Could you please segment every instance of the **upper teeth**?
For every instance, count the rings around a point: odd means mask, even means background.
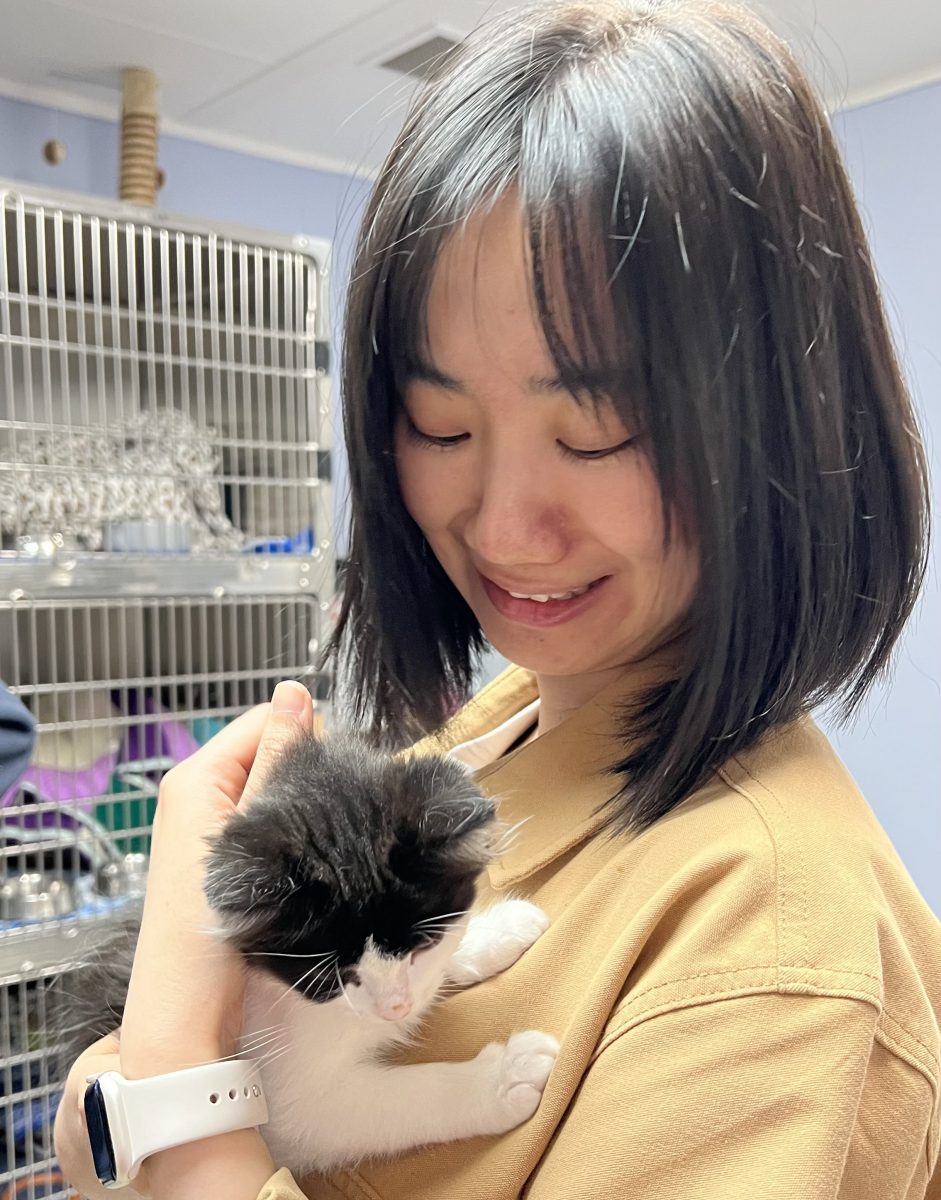
[[[588,589],[589,584],[585,586],[565,593],[549,594],[537,594],[533,595],[517,593],[510,591],[509,593],[512,597],[520,599],[526,599],[544,603],[550,600],[559,600],[572,598],[585,593]]]

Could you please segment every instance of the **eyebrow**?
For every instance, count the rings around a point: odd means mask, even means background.
[[[575,369],[565,381],[560,376],[532,377],[527,381],[526,390],[532,394],[584,392],[602,393],[609,392],[618,385],[623,386],[628,373],[625,369],[613,367]],[[463,382],[443,372],[427,361],[410,363],[407,373],[407,380],[427,383],[447,391],[467,395],[471,389]]]

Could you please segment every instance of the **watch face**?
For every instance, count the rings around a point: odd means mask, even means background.
[[[117,1177],[115,1158],[103,1093],[99,1081],[95,1080],[86,1089],[84,1100],[84,1109],[89,1137],[96,1173],[100,1181],[105,1184],[115,1182]]]

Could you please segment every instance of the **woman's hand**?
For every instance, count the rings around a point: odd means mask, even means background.
[[[299,684],[280,684],[270,705],[259,706],[238,718],[192,756],[172,769],[163,779],[154,825],[151,859],[141,930],[122,1024],[121,1065],[128,1078],[158,1074],[221,1058],[233,1052],[241,1023],[242,961],[238,953],[210,931],[218,927],[202,889],[207,840],[222,829],[240,803],[249,803],[264,775],[267,761],[312,725],[311,698]]]
[[[240,804],[250,803],[264,776],[267,762],[290,742],[315,727],[311,699],[301,684],[279,683],[270,705],[260,705],[241,716],[163,778],[154,825],[149,875],[141,928],[119,1042],[115,1034],[100,1041],[83,1054],[72,1070],[56,1124],[56,1148],[64,1170],[73,1183],[94,1195],[106,1195],[95,1187],[84,1124],[82,1102],[86,1075],[116,1068],[129,1078],[142,1078],[223,1058],[234,1051],[241,1023],[243,986],[242,959],[214,931],[218,925],[201,889],[207,840],[222,828]],[[144,1177],[135,1186],[146,1194]]]

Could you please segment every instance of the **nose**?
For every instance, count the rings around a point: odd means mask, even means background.
[[[401,1020],[408,1016],[412,1009],[412,1005],[411,1001],[403,998],[391,999],[380,1004],[377,1010],[381,1018],[388,1021],[396,1021]]]
[[[476,503],[465,528],[465,540],[481,561],[495,566],[546,565],[558,562],[565,556],[568,539],[564,500],[533,465],[524,461],[509,461],[505,455],[500,462],[494,462],[482,480]]]

